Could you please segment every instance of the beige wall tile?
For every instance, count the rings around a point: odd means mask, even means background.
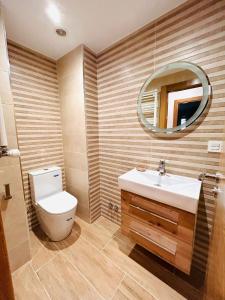
[[[86,47],[84,47],[84,84],[85,106],[86,128],[87,149],[88,155],[89,181],[90,182],[89,187],[90,221],[92,222],[96,220],[101,214],[100,189],[99,150],[99,137],[98,118],[98,114],[99,110],[98,107],[97,74],[97,64],[96,55]]]
[[[98,90],[99,152],[101,187],[100,193],[101,203],[101,214],[114,221],[120,223],[120,209],[116,215],[111,213],[108,207],[108,202],[121,206],[121,201],[118,186],[118,176],[139,165],[143,165],[156,171],[160,159],[167,159],[167,172],[175,174],[197,178],[202,171],[212,173],[221,172],[223,168],[219,165],[220,153],[207,153],[207,144],[210,139],[224,140],[224,77],[225,62],[223,58],[224,50],[221,45],[224,41],[225,32],[224,21],[224,1],[191,0],[184,3],[182,8],[180,7],[156,20],[152,23],[98,55],[97,60],[98,77],[97,78]],[[173,136],[157,136],[144,128],[137,118],[137,100],[141,87],[149,76],[169,63],[182,60],[197,64],[204,70],[209,78],[213,91],[213,98],[202,117],[188,129]],[[204,271],[207,262],[208,242],[213,228],[215,207],[216,202],[211,192],[214,182],[204,182],[200,201],[196,231],[195,251],[193,257],[193,265]]]
[[[81,186],[79,186],[78,181],[79,180],[77,180],[75,185],[68,185],[67,183],[67,191],[76,197],[78,200],[77,215],[84,219],[85,221],[89,222],[89,207],[88,209],[89,201],[89,196],[88,191],[86,188],[82,188],[82,183],[81,181]]]
[[[67,185],[67,191],[71,194],[75,196],[78,200],[77,212],[76,213],[79,217],[83,218],[85,221],[89,222],[89,217],[90,219],[89,212],[89,208],[88,204],[89,202],[89,198],[88,191],[84,189],[83,191],[81,188],[81,190],[77,188],[77,184],[76,182],[76,186],[73,186]]]
[[[10,67],[9,65],[9,61],[7,59],[7,52],[6,43],[4,42],[0,42],[0,70],[2,71],[9,72]]]
[[[9,73],[6,71],[0,71],[0,83],[1,99],[1,103],[4,104],[13,104],[11,89],[10,84],[9,77]]]
[[[83,153],[84,155],[86,148],[86,140],[84,140],[83,133],[83,132],[81,129],[80,131],[78,130],[75,134],[74,131],[77,128],[74,128],[74,130],[70,132],[67,132],[63,131],[64,150],[65,154],[66,152]],[[79,142],[76,141],[78,140]],[[67,156],[66,154],[65,156]]]
[[[12,104],[2,104],[2,106],[4,117],[5,124],[7,135],[16,137],[17,136],[16,131],[15,121],[14,116],[14,105]]]
[[[10,264],[11,271],[13,272],[26,263],[30,260],[30,254],[29,243],[27,239],[26,241],[21,243],[22,244],[15,243],[16,245],[17,246],[12,249],[8,249],[9,260]],[[16,239],[15,242],[17,242]],[[7,232],[6,233],[7,235]],[[17,238],[18,240],[18,237]]]
[[[81,75],[82,73],[83,65],[82,67],[83,61],[83,46],[81,45],[64,56],[60,59],[58,60],[57,64],[59,81],[66,76],[74,76],[77,80],[81,80],[82,83],[83,79],[83,75]],[[77,70],[77,72],[73,71],[76,70]]]
[[[78,207],[77,211],[78,215],[88,221],[90,220],[89,211],[89,191],[88,170],[87,149],[85,115],[85,107],[83,73],[83,45],[75,49],[57,61],[57,67],[59,82],[59,86],[63,131],[64,152],[65,166],[65,170],[67,185],[67,191],[77,197],[78,201]]]
[[[88,168],[87,161],[87,157],[86,153],[78,152],[66,152],[65,150],[65,163],[67,167],[67,169],[66,173],[69,178],[68,179],[68,184],[70,184],[70,180],[69,179],[71,175],[71,181],[76,178],[72,178],[73,176],[77,177],[78,173],[77,175],[76,172],[83,172],[82,181],[85,179],[86,180],[88,180],[87,173]],[[86,181],[85,183],[87,187],[88,182]],[[73,172],[72,170],[74,170],[74,174]]]
[[[1,181],[2,185],[9,183],[11,185],[10,189],[12,193],[12,194],[18,191],[18,190],[22,191],[23,187],[21,179],[21,177],[17,175],[20,174],[21,170],[19,162],[17,159],[9,158],[10,161],[11,159],[11,164],[4,166],[1,165],[1,172],[2,176],[1,177]],[[5,158],[2,158],[1,162],[4,161]],[[3,187],[1,186],[0,190],[3,190]]]
[[[0,158],[0,198],[1,212],[3,219],[4,228],[11,269],[12,271],[19,267],[30,259],[30,252],[28,240],[28,228],[26,212],[25,208],[20,165],[18,158]],[[12,98],[9,77],[9,65],[6,40],[5,38],[4,23],[2,15],[0,15],[0,100],[2,104],[8,140],[8,144],[9,148],[18,148],[17,142],[14,115],[14,107],[12,103]],[[4,192],[4,184],[10,184],[12,199],[8,200],[3,200]]]
[[[63,183],[65,184],[64,168],[63,145],[60,106],[58,91],[58,87],[56,67],[56,63],[51,60],[18,45],[8,40],[9,57],[11,68],[10,77],[15,111],[16,127],[17,131],[18,143],[21,153],[21,164],[23,175],[26,206],[28,210],[29,223],[30,227],[35,227],[38,223],[35,210],[31,208],[31,196],[28,181],[28,171],[30,170],[52,165],[57,165],[62,168],[63,173]],[[7,134],[10,144],[12,148],[13,136],[13,130]],[[9,126],[10,131],[13,127],[11,122]]]

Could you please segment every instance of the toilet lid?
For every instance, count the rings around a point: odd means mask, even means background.
[[[69,211],[75,208],[76,205],[77,207],[77,200],[75,197],[68,193],[64,191],[63,191],[45,198],[41,199],[38,203],[44,210],[52,214],[61,214]]]

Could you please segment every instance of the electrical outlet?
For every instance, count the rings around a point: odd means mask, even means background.
[[[223,141],[219,141],[213,140],[212,141],[208,141],[208,152],[220,153],[223,152]]]

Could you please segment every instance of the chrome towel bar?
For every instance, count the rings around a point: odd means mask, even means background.
[[[220,173],[210,174],[212,173],[201,173],[199,176],[199,180],[203,181],[205,178],[209,178],[214,179],[217,181],[221,180],[225,180],[225,175],[224,175]]]

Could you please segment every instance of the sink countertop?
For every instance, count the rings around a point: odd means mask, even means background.
[[[197,212],[202,182],[199,180],[194,178],[181,176],[170,174],[159,176],[159,172],[150,170],[148,170],[141,172],[136,169],[133,169],[118,177],[119,188],[139,195],[171,206],[187,211],[191,213],[196,214]]]

